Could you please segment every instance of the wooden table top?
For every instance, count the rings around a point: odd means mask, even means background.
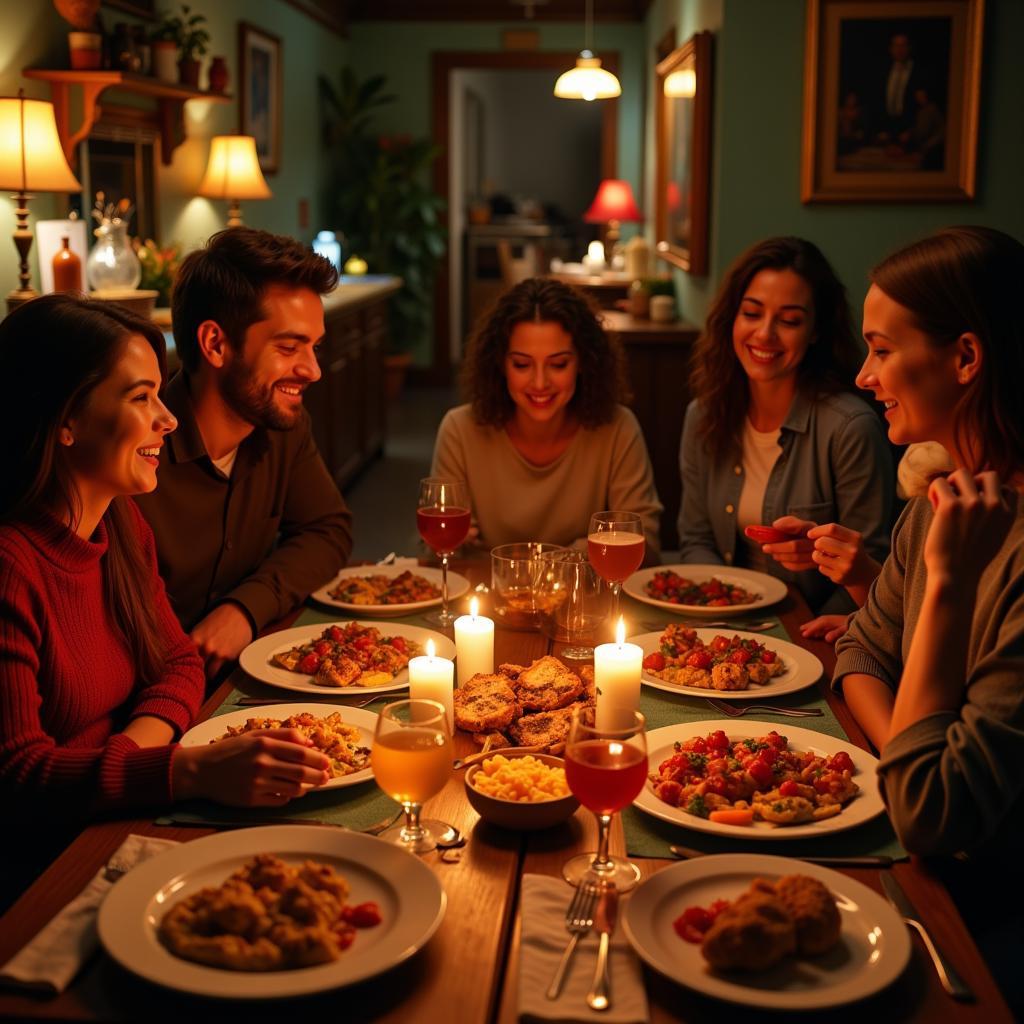
[[[581,808],[565,827],[520,837],[480,822],[464,796],[462,774],[457,772],[439,795],[425,805],[424,815],[452,822],[471,837],[458,862],[444,864],[436,850],[423,858],[442,881],[449,901],[443,925],[423,951],[398,968],[356,986],[303,999],[245,1003],[247,1021],[280,1020],[282,1013],[394,1022],[440,1021],[453,1024],[510,1024],[517,1020],[518,885],[524,871],[559,876],[562,862],[575,853],[596,847],[594,817]],[[911,966],[887,992],[839,1011],[835,1019],[893,1021],[1010,1021],[1010,1013],[945,889],[916,858],[893,869],[932,932],[976,994],[975,1004],[958,1004],[945,995],[919,940],[914,938]],[[103,954],[93,958],[67,991],[53,998],[0,991],[0,1018],[78,1021],[180,1021],[184,1019],[230,1019],[243,1012],[239,1004],[222,1004],[165,991],[131,976]],[[210,832],[201,828],[157,827],[149,817],[100,823],[86,829],[0,921],[0,964],[7,960],[68,902],[76,896],[130,832],[188,842]],[[653,1024],[721,1020],[733,1013],[757,1017],[756,1011],[735,1010],[670,983],[644,968]],[[527,663],[553,647],[541,634],[497,628],[494,660]],[[830,647],[818,641],[800,641],[797,626],[809,616],[798,595],[790,595],[780,613],[792,638],[821,658],[829,678],[835,660]],[[868,746],[840,700],[828,699],[853,743]],[[230,678],[203,707],[204,717],[223,702],[233,685]],[[853,869],[844,872],[878,890],[878,871]],[[645,878],[672,862],[657,859],[637,859]],[[474,581],[486,575],[486,567],[471,564],[458,569]],[[476,749],[469,737],[458,735],[455,749],[462,754]],[[613,852],[625,851],[621,827],[613,829]]]

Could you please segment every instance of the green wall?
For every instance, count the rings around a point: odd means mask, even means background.
[[[218,0],[214,3],[200,1],[191,5],[207,14],[212,38],[210,54],[225,54],[231,74],[228,92],[238,95],[238,21],[244,20],[283,39],[284,111],[280,172],[266,179],[275,196],[272,200],[243,203],[243,216],[248,224],[309,239],[320,226],[321,169],[316,78],[320,72],[334,76],[347,58],[348,42],[280,0]],[[192,249],[226,224],[226,205],[193,196],[205,169],[211,135],[238,132],[238,103],[220,104],[191,101],[185,107],[186,141],[175,150],[171,167],[158,166],[160,241],[177,240]],[[24,67],[67,67],[66,25],[48,0],[0,0],[0,95],[15,95],[20,85],[30,97],[48,98],[48,85],[20,77]],[[13,205],[7,195],[0,196],[0,294],[17,284],[17,256],[12,242],[3,243],[14,227]],[[64,215],[53,196],[41,195],[30,203],[30,221]],[[299,228],[298,199],[307,198],[311,209],[309,228]],[[104,7],[102,14],[109,31],[116,21],[132,19]],[[111,103],[139,105],[137,97],[105,93]],[[38,276],[33,262],[34,282],[38,288]]]
[[[988,0],[985,29],[977,188],[975,202],[911,204],[802,204],[799,195],[805,16],[804,0],[655,0],[647,19],[649,49],[668,23],[678,25],[680,42],[702,27],[715,31],[715,93],[711,275],[704,283],[678,272],[680,298],[685,317],[700,324],[721,273],[746,246],[763,237],[785,233],[803,235],[818,244],[834,264],[858,309],[867,288],[867,272],[886,252],[944,225],[970,222],[996,226],[1024,240],[1024,67],[1018,48],[1024,36],[1024,4],[1017,0]],[[653,155],[653,123],[648,117],[646,148]]]

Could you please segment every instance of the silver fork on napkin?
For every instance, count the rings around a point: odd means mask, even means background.
[[[749,712],[756,711],[765,712],[787,717],[820,717],[825,713],[818,708],[806,709],[785,708],[777,706],[762,704],[749,704],[738,707],[729,704],[712,698],[705,698],[708,704],[717,711],[731,718],[741,717]]]
[[[561,990],[567,970],[580,938],[589,932],[594,922],[594,912],[599,890],[593,883],[580,883],[566,912],[566,928],[571,936],[546,994],[547,998],[551,1000],[557,999]]]

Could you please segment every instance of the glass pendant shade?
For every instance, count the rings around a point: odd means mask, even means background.
[[[618,97],[621,93],[621,86],[616,76],[601,67],[601,60],[588,50],[583,50],[577,59],[575,67],[565,72],[557,79],[554,89],[554,95],[559,98],[591,100]]]

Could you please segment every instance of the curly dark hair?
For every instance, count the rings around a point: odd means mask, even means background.
[[[337,272],[331,263],[294,238],[245,227],[232,227],[214,234],[203,248],[193,251],[183,261],[176,277],[171,300],[173,330],[178,353],[185,371],[194,372],[201,361],[196,330],[206,320],[215,320],[233,346],[240,347],[249,326],[263,318],[262,295],[267,285],[276,284],[308,288],[323,296],[337,284]]]
[[[947,227],[890,255],[869,272],[871,281],[888,296],[911,313],[917,326],[937,349],[949,346],[967,332],[978,336],[984,353],[976,380],[951,412],[959,460],[975,472],[991,468],[1005,480],[1024,469],[1024,417],[1021,413],[1020,382],[1024,375],[1024,331],[1017,309],[1017,294],[1024,277],[1024,245],[1012,236],[992,228],[976,226]]]
[[[850,310],[845,288],[820,250],[810,241],[795,237],[775,237],[761,241],[744,252],[728,270],[691,356],[690,381],[691,396],[701,401],[703,415],[699,434],[717,461],[734,457],[741,449],[742,428],[749,406],[749,382],[733,348],[733,326],[745,293],[754,276],[762,270],[792,270],[810,286],[813,298],[814,338],[798,369],[797,386],[803,393],[816,396],[856,390],[854,382],[862,357],[852,327]]]
[[[605,332],[599,320],[597,310],[579,290],[552,279],[537,277],[523,281],[504,293],[481,319],[467,347],[461,374],[463,393],[472,406],[474,418],[480,424],[503,426],[512,416],[516,408],[506,385],[504,363],[513,329],[522,322],[555,322],[571,336],[577,354],[579,366],[575,392],[567,407],[583,427],[592,428],[612,421],[617,405],[629,399],[624,356],[620,343]]]

